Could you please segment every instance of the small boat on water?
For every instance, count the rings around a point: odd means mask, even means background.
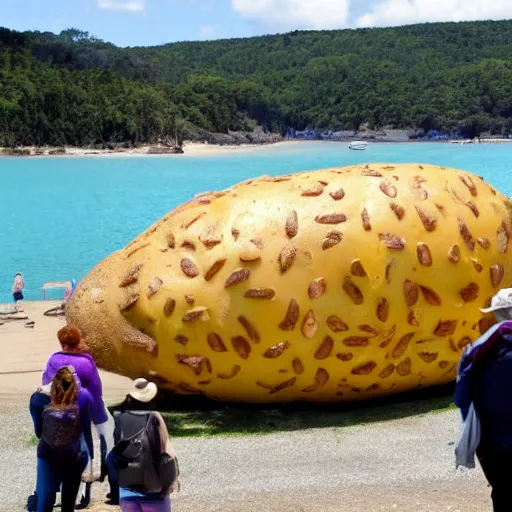
[[[349,149],[354,150],[366,150],[368,146],[368,143],[364,141],[352,141],[349,145]]]

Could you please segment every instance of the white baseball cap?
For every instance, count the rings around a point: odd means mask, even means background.
[[[512,288],[505,288],[507,289],[502,289],[492,298],[490,308],[480,309],[480,311],[484,313],[488,313],[504,309],[512,309]]]

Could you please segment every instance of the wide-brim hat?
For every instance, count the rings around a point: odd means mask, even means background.
[[[480,311],[486,314],[500,310],[508,309],[512,309],[512,288],[501,289],[492,299],[490,308],[480,308]]]
[[[158,392],[158,389],[155,383],[149,382],[143,378],[137,378],[133,383],[133,388],[127,393],[134,399],[144,403],[147,403],[154,399]]]

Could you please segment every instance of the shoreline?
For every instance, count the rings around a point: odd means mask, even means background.
[[[183,152],[176,151],[172,148],[160,145],[144,145],[134,148],[99,149],[72,147],[73,146],[40,148],[33,146],[21,146],[14,148],[0,147],[0,158],[75,157],[112,157],[116,158],[135,157],[155,157],[174,156],[181,157],[216,156],[224,154],[253,152],[276,147],[296,145],[306,143],[329,143],[347,145],[355,139],[339,140],[318,140],[292,139],[274,142],[254,144],[216,144],[193,142],[185,142],[182,147]],[[499,144],[512,143],[512,139],[483,139],[476,143],[469,139],[463,140],[418,140],[368,139],[360,138],[370,145],[377,144],[415,144],[428,143],[458,145],[477,144]]]

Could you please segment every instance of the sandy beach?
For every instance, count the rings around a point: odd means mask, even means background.
[[[232,153],[258,151],[272,147],[294,144],[300,144],[302,141],[282,141],[268,144],[255,144],[223,145],[192,142],[185,142],[182,147],[184,152],[183,154],[164,153],[160,154],[152,154],[148,153],[149,149],[159,146],[151,145],[145,145],[135,148],[118,148],[114,150],[104,149],[96,149],[72,147],[65,146],[65,153],[53,154],[58,148],[38,148],[31,146],[27,146],[18,148],[14,151],[25,151],[27,154],[12,155],[2,154],[7,148],[0,147],[0,156],[41,157],[47,156],[62,157],[144,157],[152,156],[155,157],[167,156],[178,157],[212,156]]]
[[[6,321],[0,328],[0,404],[21,403],[27,404],[30,396],[40,383],[42,373],[49,355],[60,348],[56,335],[57,330],[65,324],[63,317],[52,317],[44,316],[44,312],[59,303],[50,301],[25,302],[22,307],[24,313],[28,316],[28,320]],[[130,381],[122,377],[101,371],[105,399],[110,404],[122,399],[126,394]],[[28,321],[35,321],[34,328],[24,327]]]

